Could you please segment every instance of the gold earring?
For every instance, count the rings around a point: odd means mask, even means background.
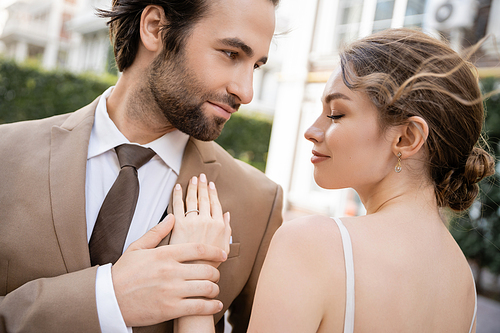
[[[396,164],[395,171],[396,173],[400,173],[402,170],[401,161],[401,157],[402,155],[400,151],[397,155],[398,159],[397,166]]]

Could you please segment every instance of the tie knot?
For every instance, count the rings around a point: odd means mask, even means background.
[[[152,149],[130,144],[123,144],[116,147],[115,148],[121,168],[128,166],[132,166],[136,169],[138,169],[152,158],[156,154]]]

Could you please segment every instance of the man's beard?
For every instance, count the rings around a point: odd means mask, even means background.
[[[148,86],[158,107],[172,126],[181,131],[197,139],[205,141],[211,141],[217,138],[220,134],[224,126],[226,119],[216,116],[210,117],[203,113],[202,106],[208,100],[229,105],[229,106],[238,111],[240,104],[236,103],[235,97],[229,94],[221,95],[205,91],[202,83],[200,83],[195,74],[187,68],[183,59],[183,50],[177,54],[167,58],[163,53],[157,56],[149,68],[148,79]]]

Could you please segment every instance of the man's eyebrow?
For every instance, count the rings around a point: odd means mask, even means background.
[[[324,98],[324,103],[327,104],[331,102],[332,100],[339,99],[351,100],[349,97],[341,93],[337,93],[339,92],[335,93],[332,93],[328,95]]]
[[[232,47],[237,48],[241,50],[249,57],[253,57],[254,55],[254,51],[251,47],[246,44],[241,40],[240,39],[235,37],[236,38],[229,38],[219,39],[219,43]],[[263,57],[257,62],[261,62],[264,64],[266,63],[268,58],[267,57]]]

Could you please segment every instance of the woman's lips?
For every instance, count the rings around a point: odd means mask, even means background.
[[[311,162],[314,164],[319,163],[328,159],[329,158],[330,158],[329,156],[322,154],[314,150],[312,152],[313,156],[311,158]]]

